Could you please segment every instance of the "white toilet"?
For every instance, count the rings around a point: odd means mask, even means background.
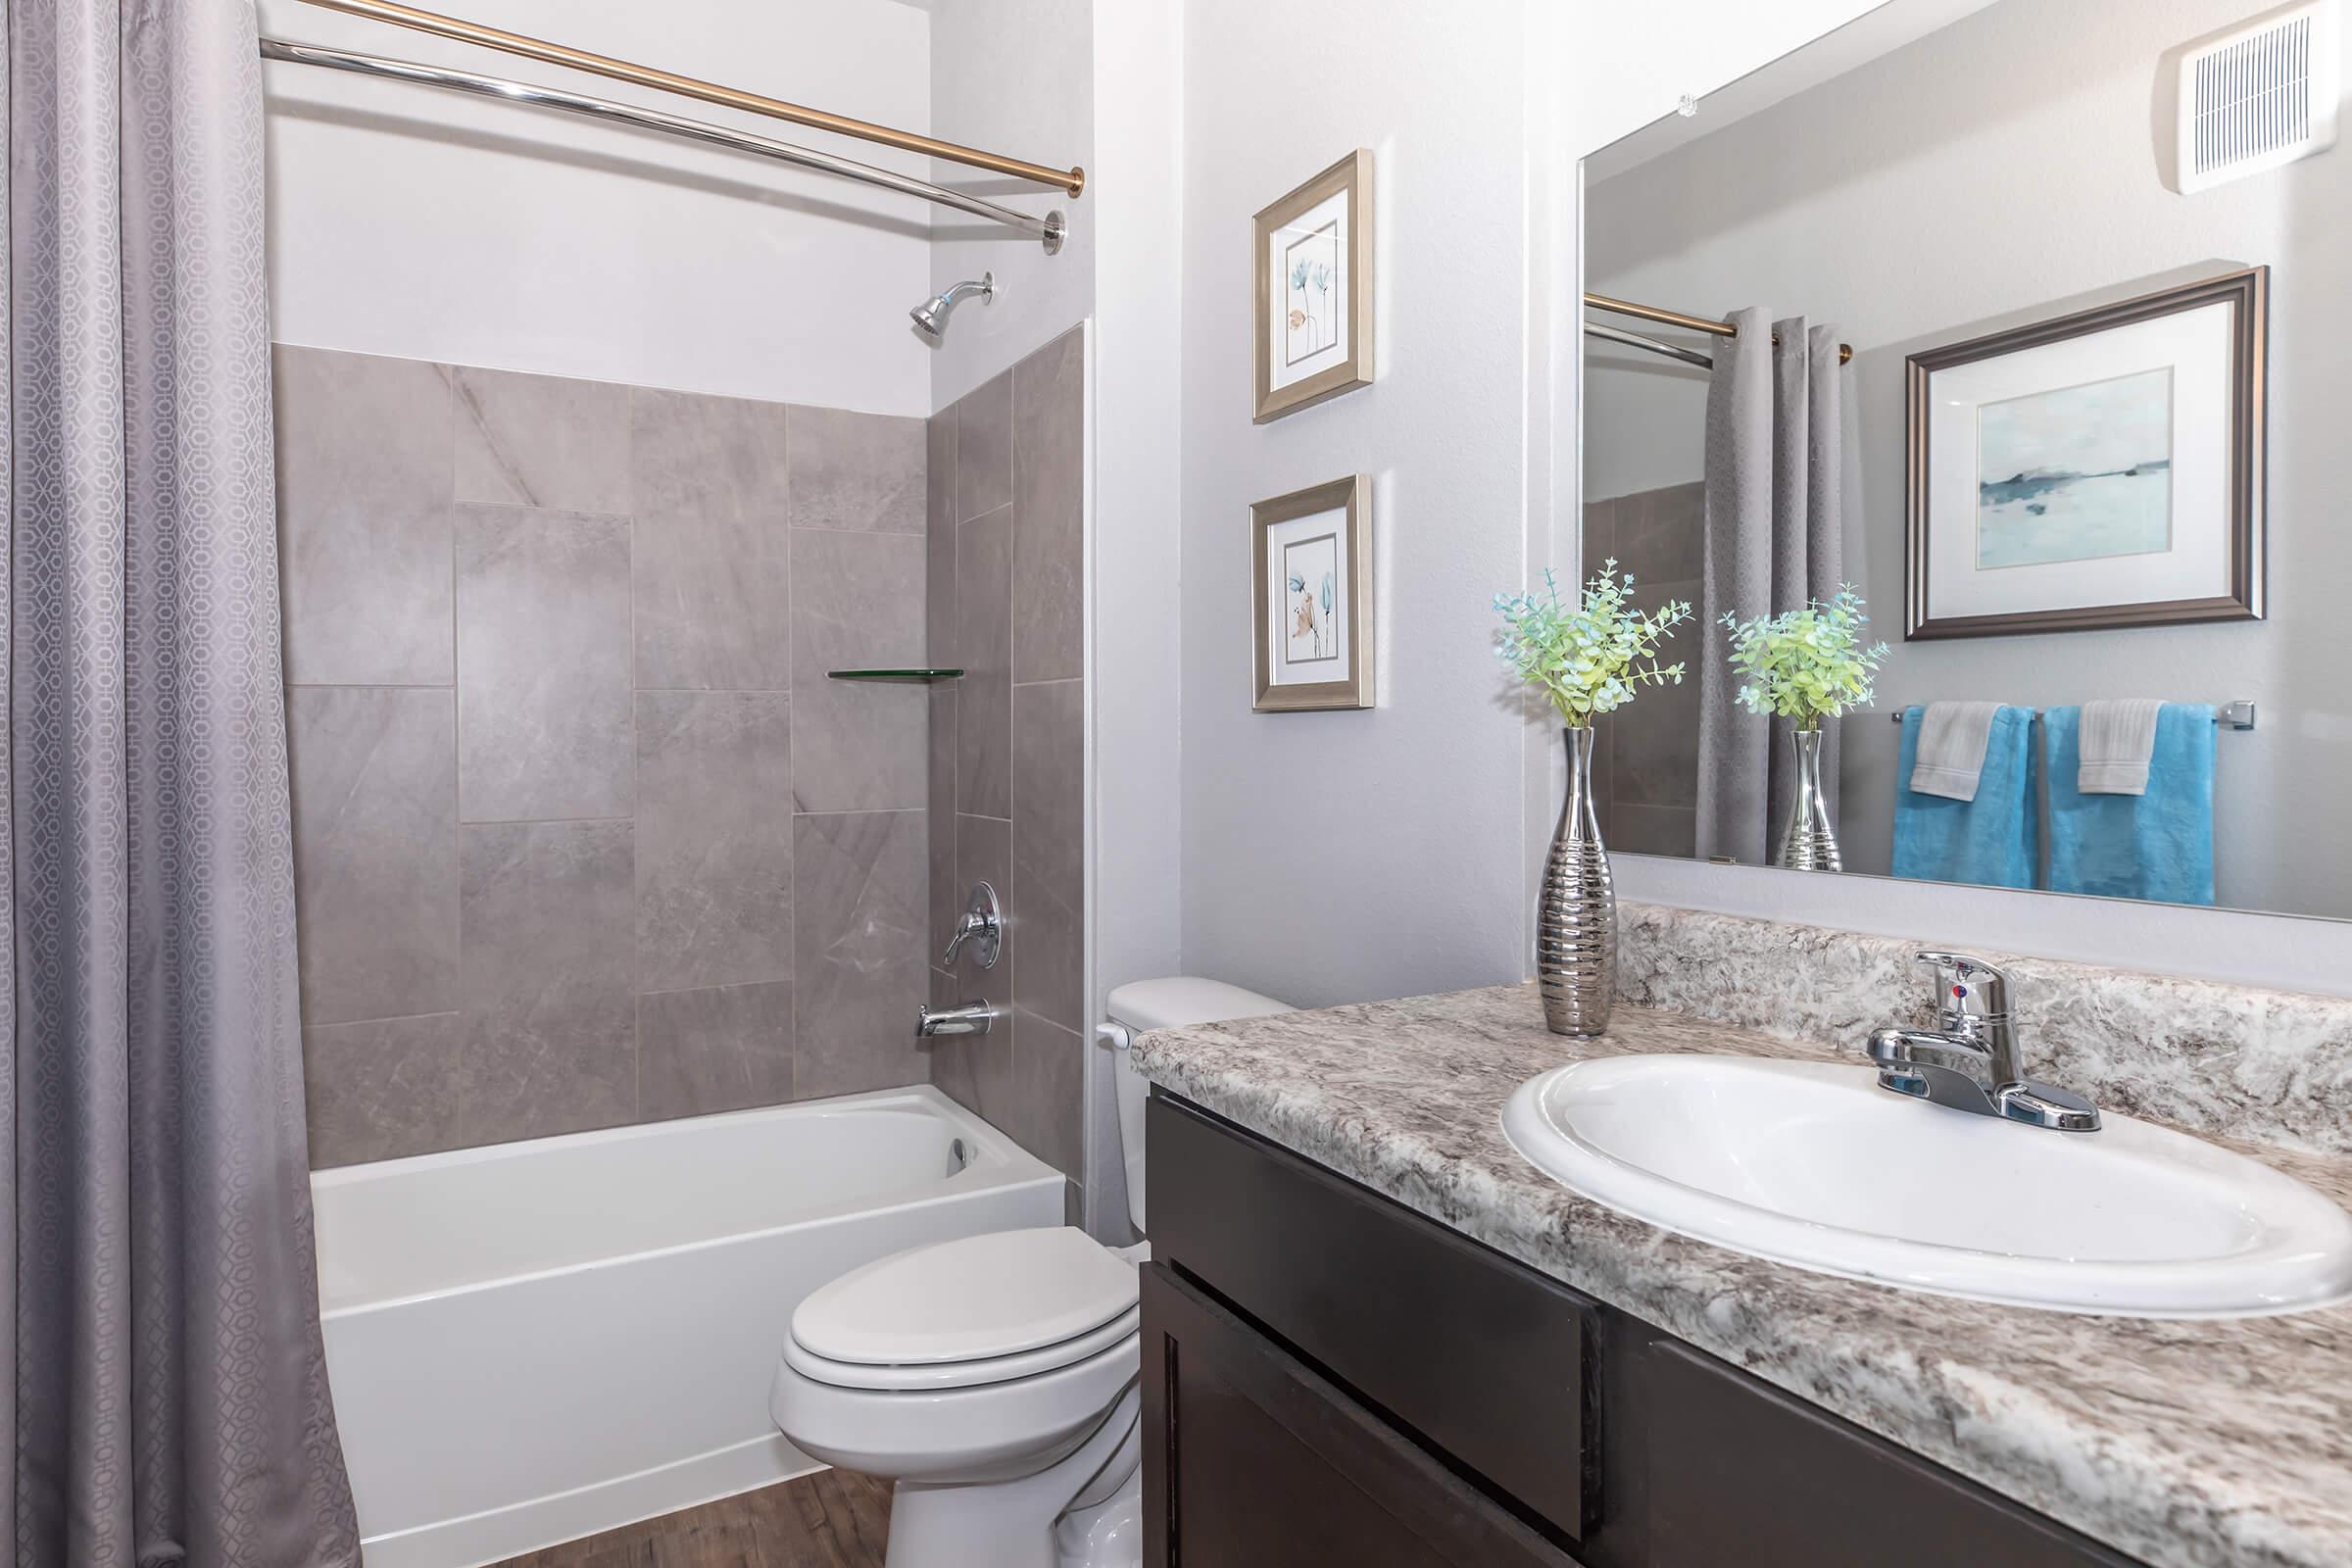
[[[1073,1227],[990,1233],[920,1248],[859,1267],[809,1294],[797,1309],[771,1390],[770,1412],[783,1435],[814,1458],[895,1481],[887,1568],[1126,1568],[1141,1561],[1138,1268],[1149,1247],[1109,1250]],[[1129,1033],[1292,1010],[1267,997],[1217,982],[1178,976],[1118,987],[1108,1000],[1120,1131],[1132,1222],[1145,1230],[1144,1111],[1149,1086],[1130,1066],[1124,1047]]]

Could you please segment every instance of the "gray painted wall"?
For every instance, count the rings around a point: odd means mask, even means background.
[[[2352,760],[2352,706],[2339,675],[2346,652],[2331,595],[2352,576],[2352,538],[2335,525],[2330,456],[2348,398],[2340,345],[2352,336],[2352,302],[2342,289],[2352,159],[2343,151],[2188,199],[2164,187],[2151,110],[2164,51],[2257,10],[2238,0],[2007,0],[1848,74],[1592,188],[1587,197],[1589,288],[1716,315],[1753,302],[1837,322],[1858,353],[1848,371],[1849,447],[1860,459],[1848,501],[1847,561],[1897,652],[1880,685],[1883,706],[1972,696],[2044,705],[2120,694],[2260,700],[2264,728],[2221,740],[2217,832],[2222,904],[2307,912],[2346,913],[2352,828],[2332,782]],[[1901,645],[1902,361],[1912,351],[2238,262],[2274,267],[2269,622]],[[1601,500],[1693,478],[1699,471],[1703,379],[1658,359],[1594,345],[1586,388],[1586,496]],[[1846,726],[1843,824],[1849,868],[1884,869],[1888,844],[1895,733],[1882,716]]]
[[[924,638],[924,421],[287,347],[276,356],[279,485],[312,1157],[319,1166],[918,1082],[930,1067],[909,1027],[924,983],[926,822],[925,698],[914,688],[826,682],[826,668],[911,660]]]
[[[1092,1026],[1085,995],[1083,554],[1084,330],[1075,327],[931,417],[928,430],[929,662],[966,673],[930,693],[929,984],[937,1005],[983,1000],[1010,1010],[986,1036],[939,1039],[931,1044],[934,1082],[1071,1177],[1071,1222],[1084,1212],[1086,1043]],[[983,971],[968,945],[951,971],[937,966],[972,884],[985,879],[998,892],[1007,930],[998,964]]]

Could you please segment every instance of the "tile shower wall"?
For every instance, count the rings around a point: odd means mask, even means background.
[[[827,682],[827,668],[908,662],[926,634],[924,421],[284,347],[276,355],[280,508],[305,1032],[313,1160],[321,1166],[924,1081],[931,1063],[910,1033],[925,975],[926,716],[921,689]]]
[[[1082,559],[1083,329],[1074,329],[931,418],[928,433],[929,650],[933,663],[963,668],[962,679],[930,695],[930,917],[933,999],[942,1004],[984,999],[1010,1011],[989,1035],[934,1042],[933,1082],[1072,1177],[1073,1215],[1083,1210],[1084,903]],[[998,890],[1008,928],[999,964],[984,972],[965,949],[952,973],[936,965],[970,886],[984,879]]]
[[[1594,769],[1604,841],[1615,850],[1688,858],[1694,854],[1699,687],[1695,672],[1712,631],[1695,617],[1702,590],[1704,484],[1696,481],[1587,504],[1585,541],[1589,576],[1608,557],[1637,578],[1636,602],[1644,609],[1673,599],[1692,604],[1694,614],[1663,652],[1665,662],[1684,662],[1693,673],[1681,684],[1653,688],[1599,726]]]

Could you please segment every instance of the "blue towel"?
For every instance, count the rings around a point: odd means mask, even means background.
[[[2159,711],[2146,792],[2139,796],[2080,793],[2078,789],[2080,709],[2072,707],[2051,709],[2046,716],[2049,757],[2050,845],[2049,889],[2055,891],[2206,906],[2214,905],[2213,801],[2216,731],[2214,710],[2208,705],[2166,703]]]
[[[2034,887],[2036,856],[2032,709],[2004,707],[1993,717],[1976,798],[1967,802],[1917,793],[1910,788],[1925,708],[1915,704],[1904,710],[1896,779],[1891,872],[1896,877],[2016,888]]]

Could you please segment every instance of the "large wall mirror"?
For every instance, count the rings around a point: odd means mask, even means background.
[[[1690,672],[1605,721],[1595,788],[1612,850],[1865,874],[2337,917],[2352,916],[2352,145],[2330,147],[2345,38],[2330,3],[2265,11],[2237,0],[1942,0],[1908,35],[1862,49],[1850,27],[1591,157],[1585,167],[1584,561],[1634,574],[1637,605],[1686,600],[1695,612],[1667,649]],[[1866,613],[1875,699],[1819,724],[1749,710],[1722,616],[1752,623],[1816,606],[1813,638]],[[1807,622],[1783,619],[1774,657],[1804,664]],[[1807,751],[1819,753],[1814,836],[1786,834],[1806,810]]]

